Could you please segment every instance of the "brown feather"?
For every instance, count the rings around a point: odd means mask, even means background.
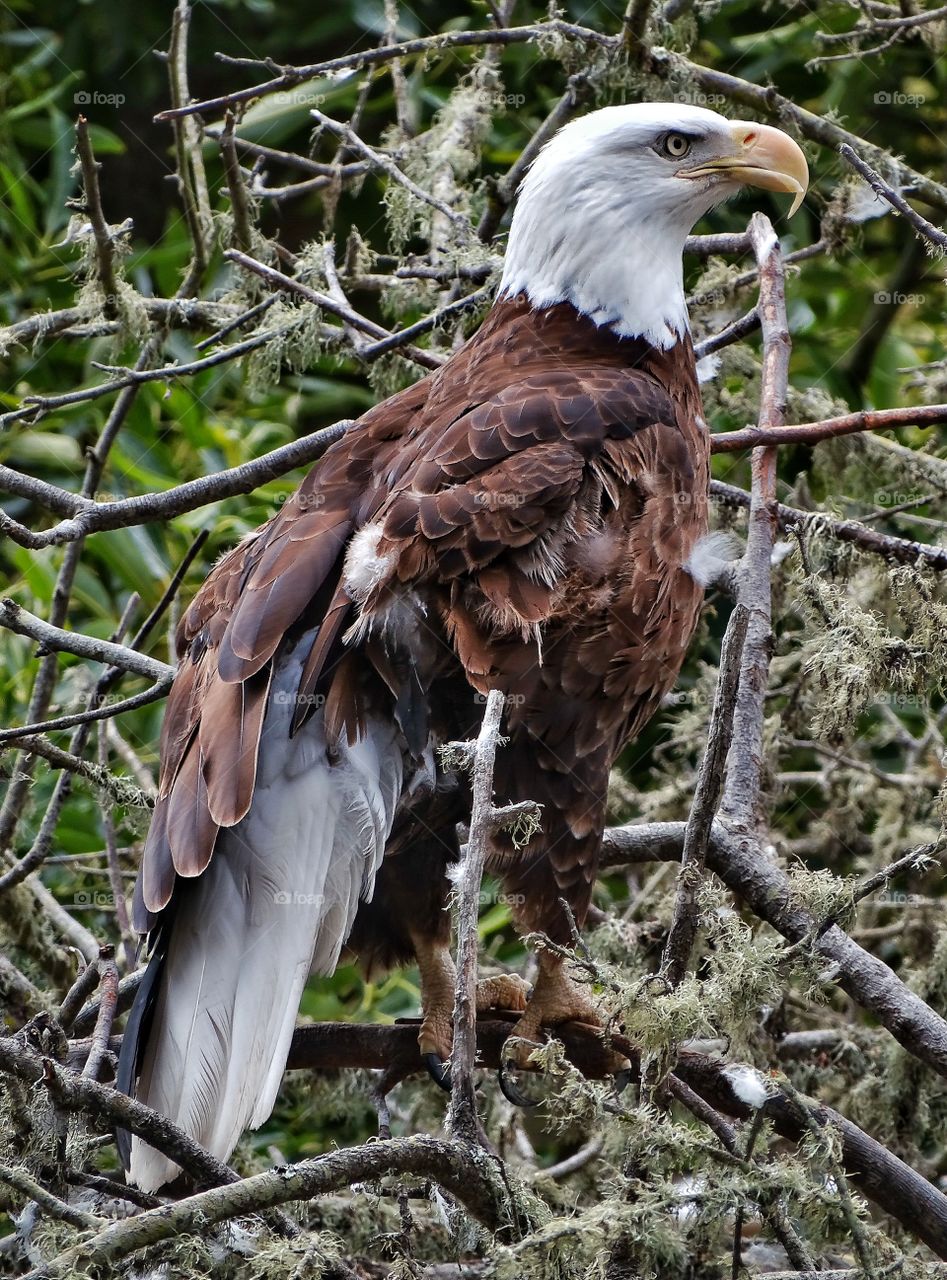
[[[198,738],[202,757],[202,775],[205,784],[209,814],[219,826],[230,827],[246,816],[252,799],[260,737],[268,697],[271,669],[267,669],[240,684],[229,684],[217,677],[209,686],[204,701]]]
[[[175,872],[183,877],[192,877],[200,874],[209,862],[213,852],[219,826],[210,816],[207,791],[202,769],[203,757],[199,740],[195,735],[183,762],[167,803],[167,840]]]

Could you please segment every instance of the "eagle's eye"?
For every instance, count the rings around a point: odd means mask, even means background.
[[[692,147],[691,139],[682,133],[670,132],[659,141],[658,147],[659,153],[668,158],[677,160],[686,156]]]

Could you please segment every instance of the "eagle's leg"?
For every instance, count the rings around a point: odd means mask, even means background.
[[[501,1052],[500,1085],[510,1102],[524,1106],[537,1105],[525,1096],[507,1078],[508,1071],[528,1068],[531,1054],[543,1040],[542,1027],[551,1028],[569,1022],[576,1022],[593,1028],[597,1034],[602,1035],[603,1023],[601,1015],[590,998],[569,974],[567,965],[560,956],[541,950],[538,956],[538,974],[536,983],[524,1014],[514,1026]],[[624,1056],[616,1052],[608,1052],[608,1066],[617,1079],[622,1079],[630,1064]]]
[[[418,1038],[421,1053],[435,1081],[449,1088],[449,1075],[445,1067],[450,1055],[452,1045],[454,1000],[456,971],[450,951],[445,942],[434,941],[427,935],[416,933],[412,935],[420,975],[422,1020]],[[530,986],[518,975],[505,974],[479,979],[476,992],[476,1007],[478,1015],[495,1008],[520,1012],[526,1009]]]

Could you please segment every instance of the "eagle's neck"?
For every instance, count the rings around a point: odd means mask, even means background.
[[[640,337],[659,349],[669,349],[689,332],[683,280],[683,248],[694,214],[682,209],[678,221],[667,208],[650,214],[639,205],[633,214],[627,192],[546,191],[535,183],[516,211],[511,229],[499,294],[501,298],[524,294],[537,309],[566,301],[599,326],[608,326],[621,337]]]

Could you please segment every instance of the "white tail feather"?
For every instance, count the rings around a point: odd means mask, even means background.
[[[310,970],[331,974],[354,920],[360,897],[370,897],[402,787],[402,760],[392,724],[370,719],[365,737],[349,748],[343,741],[336,764],[327,763],[321,710],[291,740],[288,734],[301,663],[288,659],[275,676],[261,744],[254,800],[248,814],[235,828],[222,832],[208,870],[184,888],[174,924],[137,1089],[138,1098],[174,1121],[221,1160],[227,1160],[244,1129],[261,1125],[271,1112],[281,1082],[301,995]],[[143,1190],[154,1191],[175,1177],[179,1167],[138,1139],[132,1138],[130,1177]]]

